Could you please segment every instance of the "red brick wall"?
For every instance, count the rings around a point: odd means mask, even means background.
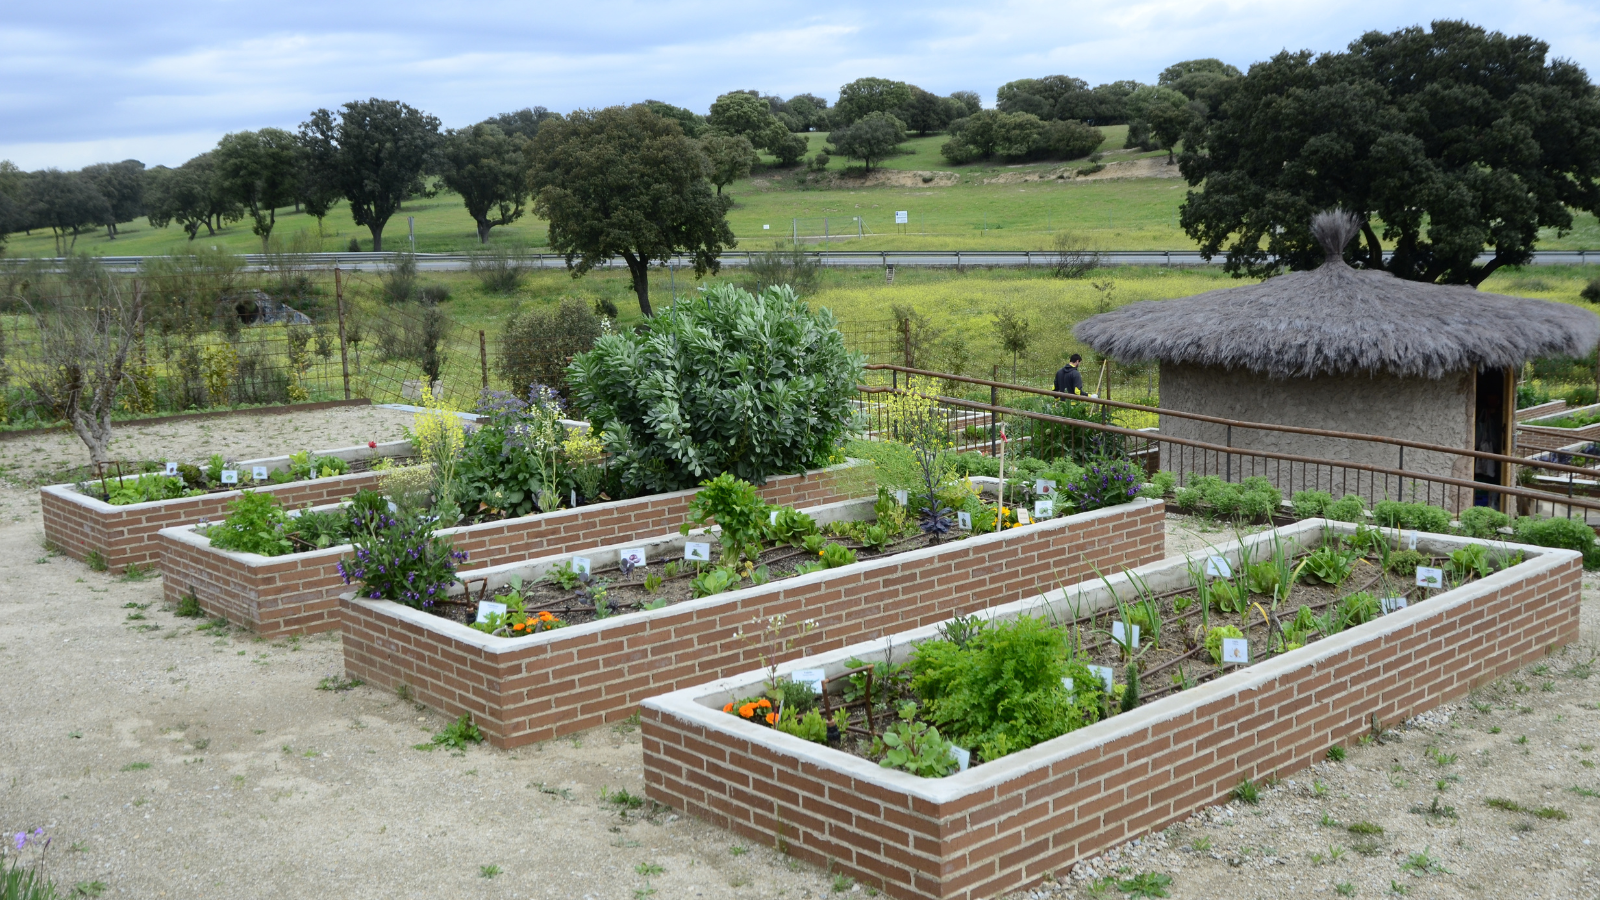
[[[1141,502],[850,566],[829,572],[681,604],[659,611],[517,639],[483,639],[491,645],[518,648],[495,652],[446,635],[449,622],[393,604],[342,600],[344,661],[349,675],[388,689],[405,683],[419,700],[452,716],[468,713],[496,746],[509,747],[579,731],[631,715],[643,698],[757,667],[758,649],[732,637],[756,618],[785,614],[791,623],[814,618],[819,627],[797,641],[785,659],[839,647],[1042,593],[1059,584],[1160,559],[1164,554],[1164,505],[1159,501]]]
[[[1321,659],[1314,644],[1299,652],[1308,661],[1251,684],[1248,671],[1235,673],[1233,689],[1189,691],[1059,740],[1071,747],[984,779],[975,769],[976,786],[964,791],[893,772],[883,777],[874,766],[820,765],[746,738],[738,730],[708,726],[650,705],[642,709],[646,791],[650,798],[761,842],[781,839],[791,855],[844,872],[895,897],[977,900],[1024,888],[1081,860],[1182,819],[1201,807],[1223,801],[1240,780],[1293,773],[1320,759],[1331,745],[1351,742],[1371,729],[1373,715],[1386,726],[1455,698],[1578,638],[1581,563],[1574,558],[1548,565],[1465,603],[1446,605],[1397,625],[1382,619],[1346,633],[1357,639]],[[885,786],[897,780],[913,790]]]
[[[84,561],[91,550],[100,552],[112,572],[120,572],[130,565],[153,566],[159,559],[158,532],[164,528],[193,524],[203,518],[220,519],[226,516],[226,505],[239,495],[234,491],[123,506],[105,505],[75,491],[70,484],[41,488],[40,496],[46,540],[62,553]],[[335,503],[354,495],[360,489],[376,487],[380,472],[367,472],[251,489],[275,495],[286,508]]]
[[[1549,428],[1525,424],[1519,424],[1516,430],[1516,439],[1519,450],[1523,451],[1523,455],[1530,455],[1534,451],[1551,450],[1582,442],[1600,440],[1600,423],[1578,428]]]
[[[198,547],[171,535],[161,535],[159,546],[165,600],[174,604],[192,592],[209,615],[220,615],[270,636],[337,629],[338,594],[346,588],[336,567],[350,549],[343,547],[248,562],[206,546]],[[670,533],[679,528],[694,490],[638,498],[447,530],[458,549],[467,549],[471,568],[513,562]],[[852,483],[859,473],[833,469],[774,477],[758,490],[769,503],[808,508],[844,499],[872,487],[870,482]]]

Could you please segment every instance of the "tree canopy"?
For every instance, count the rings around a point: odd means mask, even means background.
[[[716,187],[717,194],[721,195],[723,186],[748,175],[759,158],[747,137],[721,134],[710,134],[700,140],[701,148],[709,160],[709,178]]]
[[[58,256],[62,249],[62,241],[70,233],[71,240],[66,249],[74,245],[77,237],[83,230],[102,224],[110,215],[109,204],[83,172],[66,172],[52,168],[31,173],[27,181],[28,215],[30,220],[39,226],[50,228],[56,239]]]
[[[869,77],[855,80],[842,86],[833,113],[832,124],[836,128],[849,125],[874,112],[895,115],[912,101],[912,88],[904,82],[881,78]]]
[[[101,224],[106,227],[108,238],[115,239],[118,224],[132,221],[145,213],[144,190],[146,181],[144,164],[138,160],[130,159],[115,163],[100,163],[85,167],[82,172],[107,202],[107,218]]]
[[[718,271],[720,252],[737,244],[725,218],[729,201],[714,194],[707,178],[708,161],[698,146],[677,124],[642,105],[576,111],[566,117],[545,122],[533,142],[529,183],[535,194],[534,212],[548,221],[550,246],[564,255],[575,278],[612,256],[621,256],[628,265],[641,311],[650,316],[648,272],[651,262],[665,262],[681,251],[691,254],[697,275]]]
[[[480,243],[486,243],[492,227],[509,225],[522,216],[530,192],[527,185],[525,151],[529,142],[520,134],[508,134],[491,119],[464,129],[447,131],[439,155],[439,177],[446,187],[460,195],[469,214],[476,224]]]
[[[847,127],[833,131],[830,135],[830,141],[834,146],[833,153],[855,159],[861,159],[869,172],[874,163],[894,154],[907,137],[903,123],[892,115],[874,111],[857,120]]]
[[[1224,252],[1230,273],[1256,276],[1316,266],[1323,255],[1308,231],[1312,214],[1338,205],[1362,219],[1362,237],[1346,252],[1350,262],[1415,280],[1476,285],[1503,266],[1528,262],[1540,228],[1571,229],[1573,209],[1600,213],[1600,98],[1582,69],[1568,60],[1548,60],[1548,45],[1528,36],[1507,37],[1463,22],[1440,21],[1427,28],[1367,33],[1341,53],[1283,52],[1230,82],[1211,117],[1185,136],[1180,164],[1191,189],[1182,207],[1180,223],[1208,257]],[[1486,264],[1476,262],[1486,247],[1494,254]]]
[[[349,204],[355,224],[370,228],[373,251],[382,251],[382,229],[408,195],[423,192],[421,175],[432,160],[440,139],[438,119],[401,102],[375,99],[345,103],[337,117],[327,109],[318,109],[301,126],[301,139],[309,148],[315,164],[327,167]]]
[[[222,183],[222,190],[251,214],[254,233],[261,238],[264,249],[275,225],[275,208],[293,203],[300,178],[300,147],[295,135],[278,128],[265,128],[258,131],[247,131],[229,134],[223,137],[214,152],[217,174]]]

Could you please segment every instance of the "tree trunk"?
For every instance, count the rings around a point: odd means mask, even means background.
[[[647,318],[653,315],[649,299],[648,272],[648,260],[637,256],[631,252],[623,252],[623,256],[630,270],[632,277],[632,283],[642,312]]]
[[[1369,267],[1374,269],[1381,270],[1385,269],[1382,253],[1382,245],[1369,222],[1363,222],[1362,231],[1367,241],[1369,249]]]
[[[486,218],[481,218],[477,220],[477,231],[481,246],[487,244],[489,233],[492,227]]]
[[[372,252],[382,252],[382,236],[383,226],[375,224],[368,227],[372,237]]]
[[[107,223],[106,225],[108,240],[114,240],[115,236],[114,225]]]

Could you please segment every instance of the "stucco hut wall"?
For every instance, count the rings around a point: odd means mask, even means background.
[[[1163,363],[1160,371],[1161,407],[1225,418],[1403,438],[1470,449],[1475,402],[1475,374],[1462,373],[1435,380],[1382,374],[1346,377],[1276,378],[1243,370]],[[1379,477],[1376,484],[1345,469],[1328,470],[1234,456],[1233,481],[1254,474],[1269,478],[1286,494],[1315,487],[1339,496],[1349,490],[1372,500],[1397,499],[1422,499],[1452,508],[1472,502],[1470,496],[1444,498],[1436,485],[1430,499],[1426,486]],[[1399,447],[1234,427],[1230,446],[1294,455],[1396,468],[1399,464]],[[1163,446],[1162,468],[1193,474],[1226,474],[1226,463],[1221,454],[1205,454]],[[1405,470],[1470,479],[1470,464],[1449,455],[1407,448]],[[1161,434],[1219,444],[1229,444],[1226,426],[1171,416],[1160,417]]]

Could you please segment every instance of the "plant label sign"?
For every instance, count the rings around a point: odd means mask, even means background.
[[[1033,524],[1027,511],[1023,509],[1018,509],[1016,512],[1017,521],[1019,525]]]
[[[1381,612],[1386,615],[1406,608],[1408,603],[1407,599],[1403,597],[1388,597],[1380,599]]]
[[[635,567],[643,567],[647,565],[646,552],[643,548],[631,548],[620,551],[620,559],[627,562]]]
[[[591,560],[586,557],[574,557],[571,561],[571,566],[573,571],[579,574],[587,575],[591,574]]]
[[[895,224],[908,224],[908,211],[895,211]],[[964,770],[965,765],[961,766]]]
[[[706,542],[686,542],[684,554],[684,559],[688,561],[710,561],[710,544]]]
[[[970,764],[970,751],[952,744],[951,747],[951,754],[958,766],[958,771],[966,771]]]
[[[1417,548],[1419,539],[1419,535],[1416,530],[1407,531],[1408,541],[1408,548],[1414,552]]]
[[[962,511],[957,514],[958,527],[963,530],[969,531],[973,528],[971,514],[965,511]]]
[[[824,669],[799,669],[793,671],[790,676],[791,681],[801,684],[806,684],[814,691],[820,695],[822,693],[826,674]]]
[[[1044,479],[1038,479],[1035,485],[1035,493],[1041,496],[1049,496],[1054,494],[1056,489],[1056,481]]]
[[[769,520],[769,524],[776,526],[777,522],[778,515],[778,511],[775,510],[770,513]]]
[[[1223,638],[1222,643],[1222,659],[1224,664],[1249,664],[1249,644],[1247,639],[1241,638]]]
[[[269,472],[266,466],[254,466],[252,472],[253,481],[267,481],[269,478]]]
[[[1061,681],[1063,689],[1070,693],[1074,691],[1074,678],[1063,676]]]
[[[226,484],[238,484],[238,470],[231,470],[225,469],[220,472],[221,478],[221,483]]]
[[[1224,556],[1214,555],[1207,559],[1205,570],[1206,576],[1221,578],[1231,578],[1233,574],[1229,562]]]
[[[1139,645],[1140,629],[1137,625],[1130,626],[1120,621],[1114,621],[1112,625],[1112,635],[1114,641],[1131,649],[1137,649]]]
[[[1047,500],[1039,500],[1034,502],[1034,512],[1033,514],[1036,519],[1047,519],[1052,518],[1054,514],[1053,509],[1054,505],[1053,501]]]
[[[178,464],[175,462],[167,462],[165,465],[165,475],[170,476],[176,476],[178,473]]]
[[[1444,574],[1441,568],[1419,566],[1416,571],[1416,585],[1427,588],[1442,588]]]
[[[507,611],[507,604],[485,600],[479,602],[477,614],[475,621],[479,623],[487,622],[490,614],[497,614],[503,617]]]
[[[902,506],[908,506],[909,498],[909,494],[907,490],[903,489],[895,490],[894,496],[897,503]]]
[[[1114,684],[1114,673],[1112,668],[1107,666],[1088,666],[1090,673],[1101,680],[1107,693],[1112,691]]]

